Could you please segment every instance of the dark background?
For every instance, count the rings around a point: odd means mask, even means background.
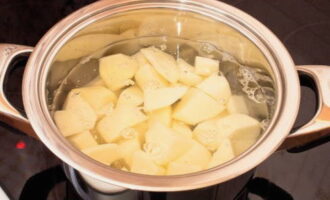
[[[297,65],[308,64],[317,64],[330,65],[330,0],[226,0],[225,2],[241,9],[258,19],[273,31],[282,41],[288,49]],[[327,143],[302,153],[296,154],[290,154],[285,151],[277,152],[257,168],[257,176],[265,177],[278,185],[290,193],[296,200],[330,200],[330,145]],[[0,43],[13,43],[34,46],[50,27],[65,16],[82,6],[95,1],[91,0],[0,0]],[[55,165],[59,162],[40,142],[33,140],[3,124],[0,124],[0,184],[14,199],[18,198],[25,181],[33,174]],[[311,94],[309,90],[302,90],[303,98],[302,104],[305,109],[313,109],[307,96]],[[16,83],[11,85],[11,93],[18,97],[20,75],[13,75]],[[59,185],[51,194],[49,198],[61,200],[61,190],[63,186]],[[21,141],[26,143],[26,149],[15,149],[16,144]]]

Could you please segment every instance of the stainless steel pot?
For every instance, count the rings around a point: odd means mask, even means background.
[[[120,191],[126,188],[132,189],[154,191],[178,191],[196,189],[224,182],[234,178],[254,168],[278,149],[290,147],[314,140],[330,133],[325,131],[330,128],[330,68],[325,66],[295,66],[289,54],[283,45],[272,32],[254,18],[239,10],[226,4],[211,0],[140,0],[105,0],[90,5],[72,14],[54,26],[40,41],[35,48],[9,44],[1,44],[0,49],[0,84],[3,84],[7,69],[10,63],[17,55],[31,53],[24,75],[23,86],[23,97],[27,118],[21,115],[8,101],[1,88],[0,95],[0,104],[1,120],[39,139],[57,156],[65,162],[79,171],[87,182],[93,187],[104,192]],[[207,42],[235,56],[241,63],[261,67],[268,71],[272,76],[276,85],[277,98],[273,116],[269,126],[257,143],[236,158],[218,167],[186,175],[168,176],[154,176],[135,174],[114,169],[97,162],[88,157],[70,145],[57,129],[52,118],[51,111],[60,106],[61,98],[67,90],[93,78],[95,73],[74,68],[78,62],[83,63],[104,54],[106,45],[131,38],[157,36],[175,37],[197,41]],[[297,70],[304,72],[314,78],[317,85],[319,98],[319,108],[314,118],[307,124],[292,134],[288,135],[297,116],[300,100],[300,91]],[[141,45],[150,45],[160,41],[147,40]],[[133,45],[127,49],[133,49],[137,47]],[[76,70],[75,76],[69,76]]]

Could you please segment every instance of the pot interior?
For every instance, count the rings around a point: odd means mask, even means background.
[[[56,42],[53,38],[53,45],[46,61],[51,64],[41,72],[46,74],[45,95],[49,114],[44,118],[53,117],[54,111],[62,109],[66,96],[71,89],[84,86],[98,76],[99,58],[116,53],[121,53],[131,56],[142,48],[154,46],[170,54],[176,58],[182,58],[190,64],[193,64],[195,56],[202,56],[219,60],[221,72],[229,81],[233,94],[244,96],[248,106],[250,114],[261,122],[263,131],[258,142],[241,152],[232,160],[214,168],[199,172],[177,176],[158,177],[141,175],[125,172],[108,167],[89,158],[71,146],[56,128],[54,121],[50,125],[57,134],[56,137],[49,134],[41,139],[61,158],[69,164],[89,175],[105,182],[135,189],[139,189],[171,191],[193,189],[225,181],[249,170],[275,150],[275,146],[266,151],[263,156],[256,157],[251,160],[245,157],[253,150],[268,136],[272,128],[279,109],[279,91],[282,90],[281,75],[276,65],[278,61],[274,57],[266,41],[261,38],[261,34],[250,28],[252,23],[248,25],[238,19],[243,20],[239,13],[235,16],[232,12],[240,12],[236,9],[222,5],[224,9],[214,9],[195,2],[199,5],[180,4],[152,3],[137,4],[119,6],[108,4],[104,1],[95,5],[95,10],[92,5],[80,16],[78,11],[71,18],[75,18],[75,22],[68,25],[63,31],[53,30],[52,34],[57,33]],[[242,166],[238,161],[250,164],[237,171]],[[70,17],[66,20],[55,28],[70,22]],[[274,146],[279,145],[280,137],[277,142]],[[173,177],[176,181],[175,185],[172,181]]]

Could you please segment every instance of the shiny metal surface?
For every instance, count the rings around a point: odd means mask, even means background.
[[[248,171],[256,166],[274,152],[281,144],[289,133],[298,112],[299,100],[299,85],[297,72],[290,56],[283,45],[268,29],[255,19],[239,10],[220,2],[209,0],[195,1],[191,0],[185,1],[113,1],[109,0],[95,3],[74,13],[57,24],[43,37],[34,50],[30,58],[24,75],[23,90],[24,105],[30,122],[37,135],[48,148],[62,160],[88,176],[100,182],[108,183],[110,188],[112,184],[122,187],[133,189],[153,191],[177,191],[195,189],[224,182]],[[105,32],[112,34],[110,43],[124,38],[153,35],[172,35],[186,37],[211,42],[236,56],[241,62],[265,67],[272,74],[276,82],[278,97],[275,112],[270,125],[258,142],[246,152],[226,164],[207,170],[191,174],[176,176],[147,176],[120,171],[101,164],[89,158],[71,146],[59,132],[55,125],[49,112],[48,97],[49,91],[49,73],[55,61],[64,62],[86,56],[89,52],[84,52],[67,59],[58,52],[63,50],[72,38],[81,37],[85,34],[98,34]],[[146,28],[147,32],[135,31],[137,21],[141,20],[167,13],[169,17],[164,17],[165,23],[170,20],[169,26],[163,26],[158,27],[152,23]],[[217,41],[219,35],[226,34],[218,30],[226,30],[225,33],[231,33],[229,39],[236,40],[235,44],[243,44],[238,48],[232,48],[231,43],[226,46],[221,46],[224,41]],[[184,19],[187,15],[189,19],[194,19],[194,23],[185,23],[189,26],[172,26],[174,19]],[[133,25],[133,32],[127,32],[126,24]],[[107,19],[108,26],[97,24],[103,19]],[[200,30],[215,31],[210,35],[206,35]],[[122,19],[130,15],[127,19],[133,23],[123,23]],[[111,27],[111,30],[105,30],[101,27]],[[56,80],[62,80],[65,73]],[[140,13],[142,17],[135,17]],[[168,29],[163,27],[170,27],[174,29]],[[91,185],[97,188],[97,184]],[[73,60],[71,66],[75,65]]]
[[[5,193],[1,187],[0,188],[0,199],[5,200],[10,200],[6,193]]]
[[[329,66],[315,65],[308,65],[304,66],[297,66],[298,70],[312,77],[315,81],[317,87],[318,97],[318,109],[313,119],[308,123],[293,133],[289,135],[285,141],[281,146],[280,149],[286,149],[302,145],[328,135],[330,134],[329,129],[330,131],[330,70]]]
[[[4,83],[6,74],[11,61],[17,56],[20,55],[30,53],[34,50],[32,47],[23,46],[10,44],[0,44],[0,101],[0,120],[20,130],[21,131],[26,133],[33,137],[37,137],[30,124],[28,119],[20,114],[15,107],[11,105],[4,93],[3,88]]]

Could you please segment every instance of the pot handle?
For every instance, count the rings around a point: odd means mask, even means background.
[[[0,44],[0,121],[1,121],[37,139],[37,136],[33,130],[27,118],[20,113],[8,100],[4,92],[4,88],[3,88],[6,75],[11,62],[19,55],[22,55],[30,53],[33,51],[32,47],[18,45],[10,44]]]
[[[304,66],[297,66],[298,71],[304,73],[314,79],[316,85],[318,96],[318,108],[316,113],[312,120],[302,127],[295,131],[287,137],[283,144],[280,147],[280,149],[289,149],[294,147],[298,147],[312,142],[325,137],[330,136],[330,66],[316,65],[308,65]]]

